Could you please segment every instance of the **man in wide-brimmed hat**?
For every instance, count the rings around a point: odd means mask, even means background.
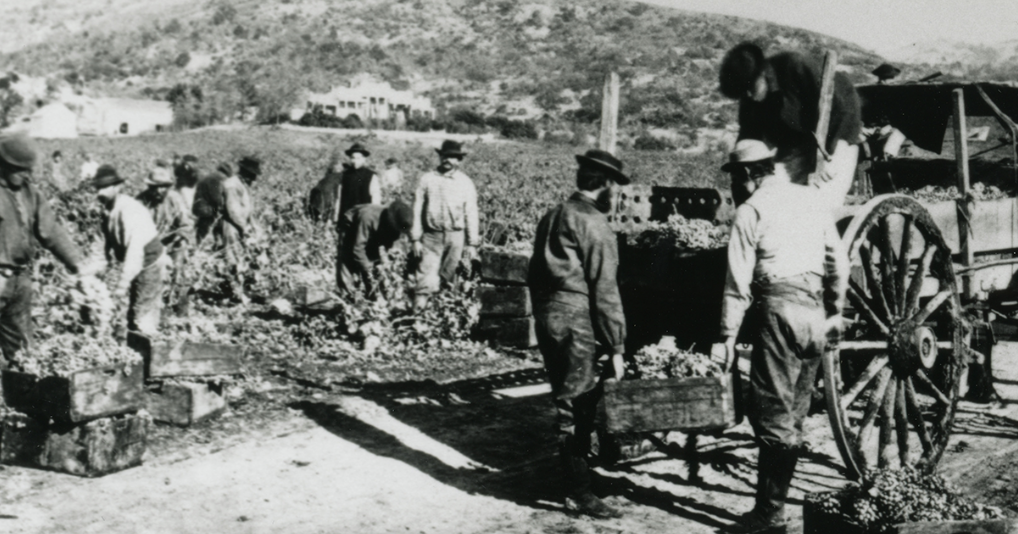
[[[175,163],[173,169],[175,180],[175,189],[180,193],[187,203],[188,212],[192,211],[195,194],[196,186],[199,180],[200,174],[197,166],[198,162],[197,157],[191,154],[185,154]]]
[[[32,265],[36,242],[54,254],[72,274],[84,275],[87,268],[82,266],[80,254],[66,230],[58,223],[50,208],[48,201],[30,181],[32,170],[37,162],[37,149],[28,137],[18,134],[0,134],[0,369],[4,368],[17,351],[29,349],[32,339],[33,323],[31,313],[32,289]]]
[[[360,143],[355,143],[344,152],[350,160],[343,170],[332,219],[337,222],[347,211],[355,206],[363,204],[382,204],[381,182],[375,171],[366,165],[371,152]]]
[[[610,208],[611,191],[614,184],[626,185],[631,181],[623,172],[623,163],[606,151],[594,149],[575,157],[579,166],[576,177],[578,192],[546,213],[538,225],[528,277],[539,346],[550,379],[557,415],[556,420],[560,459],[566,482],[566,508],[599,518],[619,517],[620,513],[600,500],[591,492],[591,475],[586,461],[597,405],[602,395],[601,380],[607,376],[621,377],[626,327],[616,276],[618,264],[617,237],[609,226],[606,214]]]
[[[409,235],[413,212],[411,207],[400,201],[395,201],[385,207],[373,204],[361,204],[347,211],[340,222],[343,232],[344,240],[339,249],[340,256],[337,266],[341,292],[352,293],[359,290],[358,285],[362,285],[365,296],[372,297],[376,286],[376,278],[373,274],[374,266],[387,264],[386,251],[392,247],[401,236]]]
[[[163,160],[157,160],[145,179],[146,189],[136,197],[151,213],[162,243],[172,264],[172,270],[169,277],[170,301],[178,313],[186,313],[188,289],[183,277],[193,235],[193,218],[186,200],[180,191],[174,187],[175,183],[173,173],[168,163]]]
[[[417,259],[417,281],[414,293],[414,308],[421,311],[426,305],[431,295],[439,291],[443,285],[451,286],[455,281],[457,268],[464,257],[470,262],[476,255],[476,247],[480,244],[477,193],[472,180],[458,168],[466,154],[459,142],[446,140],[437,151],[441,163],[436,169],[421,176],[415,192],[411,236],[414,254]]]
[[[133,197],[122,193],[122,185],[125,180],[112,165],[105,164],[100,166],[89,184],[96,192],[98,199],[105,211],[102,224],[107,262],[115,259],[122,263],[121,273],[113,295],[115,299],[128,298],[127,328],[150,336],[158,332],[163,301],[164,283],[169,262],[152,216],[143,204]]]
[[[775,172],[775,151],[760,140],[745,139],[738,142],[723,170],[731,174],[733,192],[738,205],[728,248],[728,265],[719,342],[713,351],[725,359],[727,371],[736,365],[735,343],[744,319],[752,303],[754,332],[745,332],[753,341],[748,415],[760,447],[755,508],[743,515],[734,532],[768,532],[785,524],[784,505],[801,449],[803,423],[809,408],[816,374],[829,334],[836,338],[844,292],[842,275],[847,272],[846,261],[832,215],[816,188],[792,183],[787,175]]]
[[[777,149],[775,157],[776,172],[788,174],[794,183],[811,184],[821,190],[824,202],[832,209],[842,205],[854,178],[862,125],[859,99],[851,82],[844,73],[836,72],[828,135],[824,140],[817,140],[814,132],[818,122],[822,68],[819,62],[795,52],[781,52],[766,58],[758,45],[746,42],[733,47],[723,59],[719,75],[720,91],[726,97],[739,100],[739,139],[758,139]],[[816,173],[818,146],[832,158],[823,165],[822,173]]]

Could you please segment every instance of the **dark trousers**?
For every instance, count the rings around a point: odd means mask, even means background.
[[[33,324],[31,315],[32,297],[32,276],[30,270],[7,277],[0,273],[0,356],[0,369],[6,368],[8,362],[18,350],[29,349],[33,334]]]
[[[150,265],[145,267],[132,282],[129,289],[128,329],[148,335],[154,334],[158,332],[163,302],[164,280],[167,263],[166,257],[161,257]]]
[[[414,294],[421,295],[428,295],[436,293],[440,290],[443,284],[450,286],[456,282],[456,270],[462,259],[465,243],[465,234],[463,230],[446,232],[436,231],[425,231],[421,240],[423,248],[423,253],[417,265],[417,281]]]

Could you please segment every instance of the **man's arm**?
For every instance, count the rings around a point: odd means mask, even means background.
[[[58,223],[46,200],[32,188],[25,192],[32,196],[35,209],[35,224],[33,230],[36,238],[41,245],[52,252],[65,266],[72,274],[76,274],[79,269],[81,255],[65,228]]]
[[[465,194],[466,242],[467,246],[475,247],[480,245],[479,226],[479,212],[477,202],[477,193],[475,185],[469,177],[464,176],[465,187],[466,189]]]
[[[244,185],[225,187],[225,208],[227,219],[238,229],[241,239],[244,238],[250,215],[251,207],[250,195]]]
[[[618,254],[616,236],[604,221],[587,221],[579,220],[580,226],[577,230],[578,244],[582,253],[584,272],[586,279],[591,306],[591,316],[596,340],[614,355],[619,355],[625,353],[626,324],[617,282]]]
[[[369,185],[369,195],[371,204],[382,205],[383,201],[381,181],[377,173],[372,175]]]
[[[420,241],[423,236],[423,228],[424,206],[426,198],[426,180],[428,175],[426,174],[420,177],[414,196],[413,213],[413,217],[411,229],[411,240],[416,243]]]
[[[757,228],[759,223],[759,215],[753,207],[744,204],[737,211],[727,251],[728,267],[723,297],[722,320],[720,334],[722,338],[734,339],[738,334],[745,314],[752,302],[751,285],[756,264],[756,250],[758,242]]]
[[[339,224],[340,218],[340,211],[343,183],[345,172],[340,174],[339,178],[336,184],[334,198],[334,202],[332,206],[332,212],[330,216],[330,221],[335,224]]]

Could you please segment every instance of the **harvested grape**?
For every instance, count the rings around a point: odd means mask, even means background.
[[[673,214],[665,221],[652,221],[641,227],[625,232],[628,243],[639,248],[653,248],[661,245],[672,246],[678,249],[701,250],[721,248],[727,246],[731,228],[727,225],[716,225],[710,221],[699,219],[689,219],[678,214]]]
[[[704,377],[714,377],[722,374],[722,367],[707,355],[684,350],[677,348],[674,337],[665,336],[657,344],[644,347],[639,350],[634,357],[635,368],[627,369],[627,375],[633,378],[652,379]]]
[[[74,334],[60,334],[35,344],[30,351],[18,351],[11,362],[12,367],[23,372],[37,376],[57,376],[66,377],[78,371],[124,364],[130,365],[141,362],[141,356],[137,352],[118,343],[112,337],[92,338]]]

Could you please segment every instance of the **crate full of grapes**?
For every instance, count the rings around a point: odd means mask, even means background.
[[[726,429],[736,424],[735,394],[732,376],[722,372],[721,366],[706,355],[677,349],[673,338],[665,337],[657,344],[645,347],[638,351],[623,380],[606,382],[605,387],[606,430],[613,433],[648,432],[674,430],[688,432],[702,432]]]
[[[142,361],[135,352],[107,338],[96,339],[70,334],[60,334],[41,343],[30,352],[20,352],[12,360],[10,369],[3,372],[2,379],[4,398],[8,405],[35,417],[48,418],[64,422],[77,423],[109,416],[135,412],[144,406]]]

